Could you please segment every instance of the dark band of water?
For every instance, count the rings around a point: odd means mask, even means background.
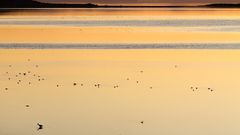
[[[49,43],[0,43],[0,49],[240,49],[240,43],[159,43],[153,44],[155,43],[149,44],[140,44],[142,43],[136,44],[124,44],[120,43],[112,44],[95,44],[85,43],[87,44],[79,43],[73,43],[65,44],[59,43],[61,44],[55,43],[57,44]]]
[[[204,27],[202,26],[208,27],[213,26],[217,27],[222,26],[240,26],[240,20],[238,19],[227,19],[229,20],[224,19],[220,19],[214,20],[208,19],[200,20],[202,19],[190,20],[186,20],[182,19],[180,20],[93,20],[89,21],[79,20],[34,20],[0,20],[0,25],[43,25],[62,26],[129,26],[148,27],[155,27],[160,26],[165,27],[163,26],[182,27]]]

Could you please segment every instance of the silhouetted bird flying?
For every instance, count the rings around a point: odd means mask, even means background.
[[[43,129],[43,125],[38,123],[37,122],[38,128],[37,130],[39,130]]]

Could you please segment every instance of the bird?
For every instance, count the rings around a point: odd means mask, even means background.
[[[25,107],[30,107],[30,105],[25,105]]]
[[[144,121],[139,122],[142,124],[144,124]]]
[[[150,89],[154,88],[152,87],[151,85]]]
[[[8,88],[5,88],[5,90],[8,90]]]
[[[73,83],[74,86],[78,85],[76,84],[78,83]]]
[[[37,122],[38,128],[37,130],[39,130],[43,129],[43,125],[38,123]]]

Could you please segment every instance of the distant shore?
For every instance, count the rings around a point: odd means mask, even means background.
[[[49,3],[44,3],[32,0],[27,0],[19,2],[18,2],[14,0],[1,0],[0,3],[0,9],[3,8],[240,8],[240,3],[236,4],[222,3],[217,3],[202,5],[188,6],[184,5],[168,6],[150,6],[134,5],[136,6],[128,5],[99,5],[91,3],[81,4],[67,4]]]

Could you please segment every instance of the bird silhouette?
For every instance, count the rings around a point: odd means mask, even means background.
[[[43,125],[38,123],[37,122],[38,128],[37,130],[39,130],[43,129]]]

